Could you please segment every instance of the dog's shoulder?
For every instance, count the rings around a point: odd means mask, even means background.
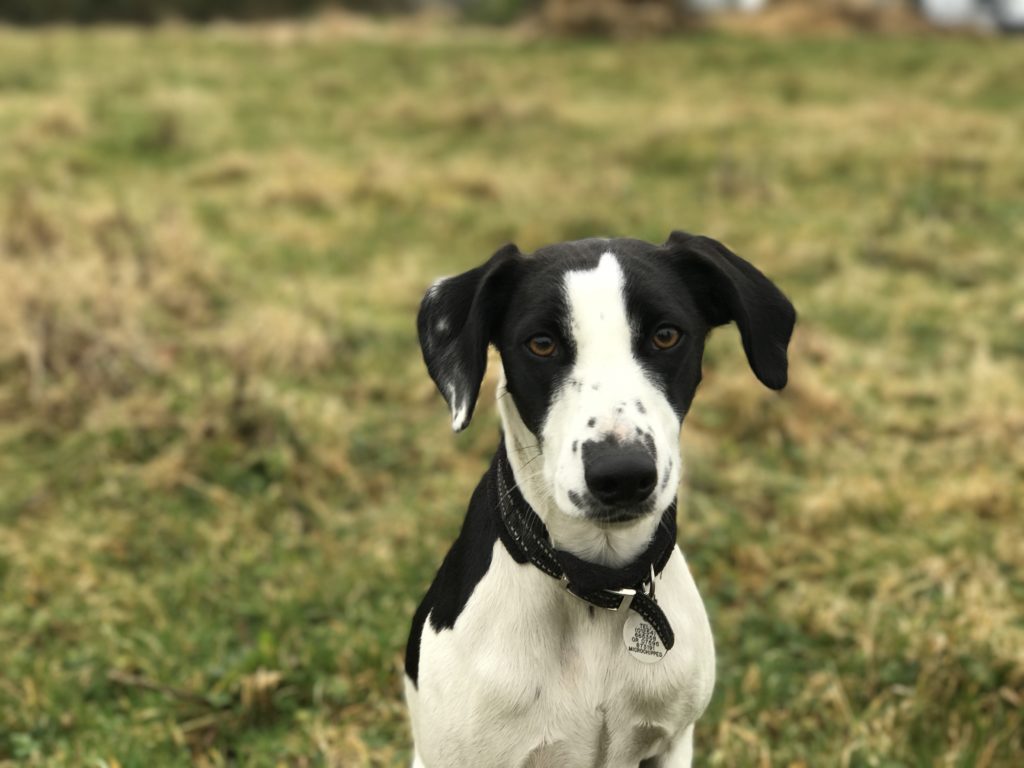
[[[428,621],[435,632],[453,628],[474,590],[490,568],[494,545],[501,535],[500,522],[493,508],[494,486],[496,467],[492,464],[480,481],[472,495],[460,533],[446,555],[430,587],[415,613],[406,649],[405,664],[406,674],[415,685],[418,680],[419,654],[424,625]]]

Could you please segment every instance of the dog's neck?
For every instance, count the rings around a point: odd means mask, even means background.
[[[587,519],[572,517],[560,511],[554,504],[545,475],[542,442],[525,425],[511,397],[507,393],[505,375],[501,372],[497,389],[497,400],[505,437],[508,459],[516,484],[523,497],[545,525],[555,547],[569,552],[584,560],[608,566],[620,566],[635,560],[651,541],[661,518],[661,513],[647,515],[629,524],[601,525]]]

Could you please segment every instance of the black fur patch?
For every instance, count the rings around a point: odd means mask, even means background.
[[[414,615],[405,655],[405,672],[415,685],[418,681],[420,646],[423,628],[429,615],[430,627],[436,632],[452,629],[477,585],[490,567],[494,543],[508,535],[501,523],[498,511],[496,483],[497,455],[472,495],[461,531],[443,561],[430,587]],[[505,546],[517,562],[527,562],[515,554],[518,548]]]

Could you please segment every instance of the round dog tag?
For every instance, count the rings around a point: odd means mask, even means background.
[[[629,654],[642,663],[649,664],[660,662],[666,654],[667,650],[653,627],[638,614],[631,611],[624,624],[623,631],[623,638],[625,647]]]

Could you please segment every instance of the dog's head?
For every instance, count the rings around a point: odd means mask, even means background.
[[[419,337],[428,370],[451,408],[453,430],[464,430],[472,416],[486,365],[488,344],[495,344],[504,365],[499,400],[510,460],[522,491],[560,543],[587,555],[588,546],[565,541],[588,529],[635,529],[649,534],[664,510],[674,501],[680,476],[679,431],[699,383],[705,338],[712,327],[736,321],[751,369],[766,386],[780,390],[787,381],[787,348],[796,316],[790,301],[763,274],[715,240],[675,231],[663,246],[632,239],[594,239],[556,244],[525,256],[513,245],[504,246],[479,268],[436,282],[425,295],[418,318]]]

